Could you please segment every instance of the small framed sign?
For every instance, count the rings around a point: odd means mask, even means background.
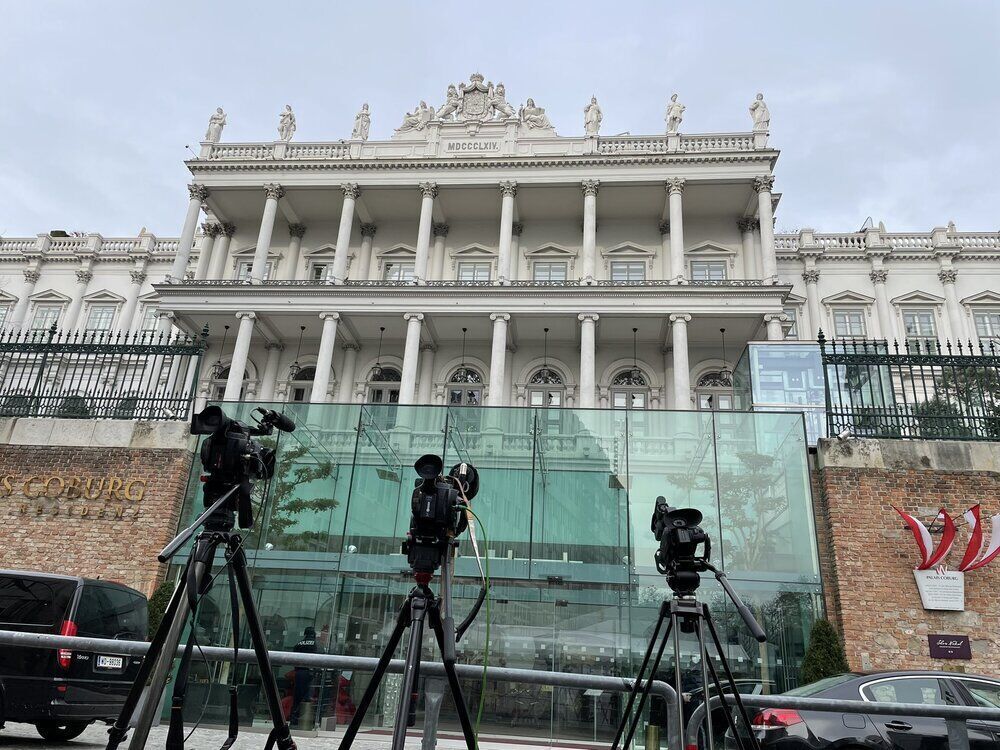
[[[949,571],[938,569],[928,569],[926,570],[914,570],[914,575],[923,606],[927,610],[964,611],[964,573],[956,571]]]
[[[960,635],[930,634],[928,637],[930,654],[931,658],[946,659],[972,659],[970,640],[968,636]]]

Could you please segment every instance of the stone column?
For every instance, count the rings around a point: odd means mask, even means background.
[[[499,186],[502,197],[497,272],[497,282],[505,285],[509,280],[510,274],[512,235],[512,230],[514,211],[514,201],[516,194],[516,183],[511,181],[502,181]]]
[[[431,232],[433,220],[433,212],[434,200],[438,193],[438,188],[436,184],[431,182],[424,182],[419,185],[422,195],[421,210],[419,220],[414,273],[415,283],[424,284],[427,279],[427,275]]]
[[[306,226],[300,223],[295,223],[288,226],[289,236],[289,243],[288,256],[285,261],[285,267],[282,274],[285,279],[292,280],[299,279],[299,264],[301,253],[301,248],[302,240],[306,231]]]
[[[62,329],[68,332],[82,326],[84,322],[81,318],[83,299],[87,292],[87,288],[93,277],[92,267],[94,258],[86,258],[76,272],[77,281],[65,316],[62,322]]]
[[[665,188],[668,194],[669,212],[669,228],[670,264],[673,283],[684,284],[688,276],[685,262],[684,251],[683,219],[682,196],[686,180],[682,178],[671,178],[665,182]]]
[[[596,401],[596,323],[599,318],[598,314],[588,313],[582,313],[577,316],[581,324],[580,363],[580,388],[579,407],[584,408],[594,408]]]
[[[582,184],[582,189],[584,196],[584,205],[581,284],[586,285],[592,284],[595,278],[596,262],[596,200],[599,188],[599,180],[585,180]]]
[[[744,218],[738,220],[737,224],[741,235],[741,241],[745,278],[750,279],[759,278],[759,272],[757,266],[754,239],[754,232],[757,224],[756,220]]]
[[[673,376],[673,355],[671,347],[661,346],[661,353],[663,358],[664,388],[664,408],[670,410],[676,408],[674,403]]]
[[[372,266],[373,250],[373,240],[377,230],[376,224],[371,223],[362,223],[360,226],[361,240],[361,244],[355,276],[358,279],[369,279]]]
[[[246,368],[256,316],[253,311],[242,311],[235,314],[239,322],[238,330],[223,398],[224,401],[240,401],[240,393]]]
[[[348,342],[341,347],[344,351],[344,358],[339,386],[336,399],[340,403],[349,403],[353,400],[352,396],[356,372],[357,356],[360,348],[357,344]]]
[[[891,347],[893,341],[898,340],[893,317],[892,309],[888,299],[886,284],[888,273],[885,268],[874,268],[869,275],[874,287],[877,315],[882,337],[888,341]]]
[[[437,347],[431,343],[425,343],[420,345],[420,365],[419,386],[417,403],[428,405],[432,403],[433,385],[433,371],[434,357]]]
[[[764,319],[766,326],[766,335],[768,341],[780,341],[784,339],[784,334],[782,324],[787,321],[787,316],[782,313],[765,314]]]
[[[754,179],[754,187],[758,194],[758,218],[760,226],[761,248],[761,275],[766,283],[777,283],[777,267],[774,237],[772,199],[771,191],[775,178],[771,175],[763,175]]]
[[[669,221],[659,221],[658,228],[661,238],[660,264],[661,278],[667,280],[674,278],[674,274],[670,254],[670,226]]]
[[[284,350],[284,343],[277,341],[271,341],[265,344],[266,357],[259,396],[260,401],[269,402],[274,401],[276,387],[278,376],[281,354]]]
[[[807,339],[816,338],[819,330],[823,324],[819,301],[818,282],[821,273],[818,269],[807,267],[802,276],[805,286],[809,328],[805,330],[800,320],[799,325],[799,337]]]
[[[946,312],[952,338],[957,342],[964,342],[970,340],[962,308],[957,296],[956,288],[957,272],[954,268],[942,268],[937,275],[942,284],[946,303]]]
[[[489,316],[493,324],[489,380],[490,384],[488,406],[506,406],[505,379],[507,335],[507,329],[510,315],[505,313],[494,313]]]
[[[328,392],[338,323],[340,316],[335,312],[323,312],[318,315],[323,322],[320,342],[313,385],[310,399],[311,403],[328,403]]]
[[[339,226],[332,272],[334,284],[341,284],[347,279],[347,271],[350,254],[350,246],[356,201],[362,192],[356,183],[347,183],[342,186],[344,197]]]
[[[421,313],[406,313],[403,317],[407,324],[402,371],[401,376],[399,400],[399,404],[413,404],[415,399],[415,389],[422,322],[425,316]]]
[[[218,246],[213,251],[211,263],[208,272],[208,278],[217,280],[222,279],[225,273],[226,263],[229,257],[229,249],[233,235],[235,234],[236,228],[234,224],[229,222],[223,222],[221,225],[221,233]]]
[[[206,279],[212,258],[216,248],[219,245],[222,234],[222,228],[220,224],[213,222],[207,222],[202,224],[203,236],[202,245],[200,250],[194,278],[198,280]]]
[[[432,229],[434,237],[433,266],[431,277],[434,280],[442,280],[444,277],[444,272],[446,256],[445,242],[451,227],[446,223],[434,223]]]
[[[690,371],[688,345],[687,324],[691,319],[691,314],[673,314],[668,317],[672,327],[673,375],[673,408],[677,410],[691,410]]]
[[[520,241],[520,237],[523,231],[523,223],[519,222],[512,222],[512,229],[511,252],[511,258],[509,266],[509,280],[512,281],[518,280],[520,276],[521,260],[522,260],[519,245]]]
[[[264,283],[265,275],[279,199],[285,195],[285,190],[281,185],[270,183],[264,186],[266,197],[264,209],[255,250],[250,276],[250,282],[256,284]]]
[[[178,283],[184,279],[187,268],[202,205],[209,195],[209,190],[204,186],[191,183],[188,187],[189,193],[189,204],[179,241],[177,250],[168,280],[174,283]]]
[[[126,294],[126,300],[119,319],[119,329],[126,332],[133,330],[135,324],[134,320],[138,304],[138,300],[142,286],[148,277],[143,265],[142,267],[138,267],[130,271],[130,276],[131,282],[128,290]]]
[[[8,328],[12,330],[16,330],[21,329],[24,325],[31,296],[39,279],[41,274],[38,268],[41,261],[36,261],[31,268],[23,270],[24,282],[21,294],[12,314]]]

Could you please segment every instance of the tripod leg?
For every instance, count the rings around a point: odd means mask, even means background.
[[[724,672],[733,694],[741,720],[749,731],[750,747],[754,750],[760,750],[759,744],[756,737],[751,729],[750,719],[736,685],[735,680],[724,653],[721,642],[707,606],[703,604],[704,618],[715,645],[719,653]],[[726,713],[733,733],[742,748],[744,744],[734,725],[731,715],[728,711]],[[714,665],[710,665],[714,673]]]
[[[640,699],[622,745],[623,749],[627,749],[632,741],[640,720],[644,706],[652,686],[653,681],[667,643],[673,633],[675,645],[675,659],[679,659],[679,627],[676,622],[676,615],[671,613],[670,620],[664,633],[649,674],[645,682]],[[678,703],[680,706],[680,692],[678,689],[677,694]]]
[[[347,728],[340,744],[340,750],[348,750],[360,728],[368,709],[378,690],[382,678],[400,642],[403,632],[410,622],[410,607],[408,599],[403,604],[399,611],[396,624],[380,657],[378,664]]]
[[[447,679],[466,742],[468,750],[477,750],[477,739],[455,666],[455,645],[452,639],[450,649],[448,643],[448,636],[454,639],[454,630],[450,629],[447,633],[439,610],[433,606],[430,611],[431,624],[441,651]]]
[[[230,565],[236,580],[245,615],[248,630],[259,668],[261,680],[273,725],[271,736],[281,750],[294,750],[296,746],[291,736],[289,724],[285,721],[263,630],[254,602],[252,589],[246,566],[246,558],[243,552],[241,539],[234,535],[230,540]]]
[[[172,622],[176,618],[180,604],[185,598],[184,590],[186,576],[182,576],[169,601],[160,624],[155,633],[149,649],[143,659],[134,682],[130,689],[118,718],[108,731],[109,735],[107,750],[115,750],[124,739],[128,730],[129,723],[154,666],[161,654]],[[150,693],[149,700],[158,700],[158,696],[154,696]]]
[[[709,659],[706,647],[704,618],[699,618],[697,629],[699,648],[699,656],[701,663],[701,671],[703,691],[703,698],[706,706],[705,721],[706,750],[715,750],[712,716],[710,710],[709,671]],[[713,677],[717,677],[714,673],[713,667]],[[716,690],[720,687],[717,683]]]
[[[396,710],[392,746],[392,750],[403,750],[405,746],[408,714],[416,685],[415,680],[421,654],[422,637],[427,605],[427,598],[422,592],[410,598],[410,631],[400,695]]]
[[[646,669],[653,652],[659,633],[666,616],[667,608],[665,600],[661,605],[658,617],[652,634],[648,643],[646,651],[633,684],[612,744],[612,750],[617,750],[619,741],[629,723],[634,702],[642,685]]]

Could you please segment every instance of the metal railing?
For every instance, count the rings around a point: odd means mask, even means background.
[[[847,433],[856,437],[965,440],[1000,440],[1000,352],[991,341],[952,345],[931,339],[911,338],[902,344],[860,339],[827,340],[821,330],[818,337],[825,382],[828,434],[834,436]]]
[[[194,396],[196,379],[205,346],[207,329],[197,338],[182,335],[172,336],[149,331],[129,333],[105,331],[64,332],[53,326],[46,330],[7,331],[0,334],[0,417],[58,417],[63,418],[152,420],[185,419]]]

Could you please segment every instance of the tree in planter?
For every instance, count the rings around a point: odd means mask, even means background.
[[[808,684],[829,677],[850,671],[844,651],[839,638],[828,620],[821,619],[814,622],[810,635],[809,643],[802,664],[802,684]]]
[[[945,368],[935,380],[933,398],[912,407],[923,435],[927,437],[941,437],[964,438],[979,436],[994,439],[1000,439],[1000,370],[995,366],[968,366],[964,367]]]

